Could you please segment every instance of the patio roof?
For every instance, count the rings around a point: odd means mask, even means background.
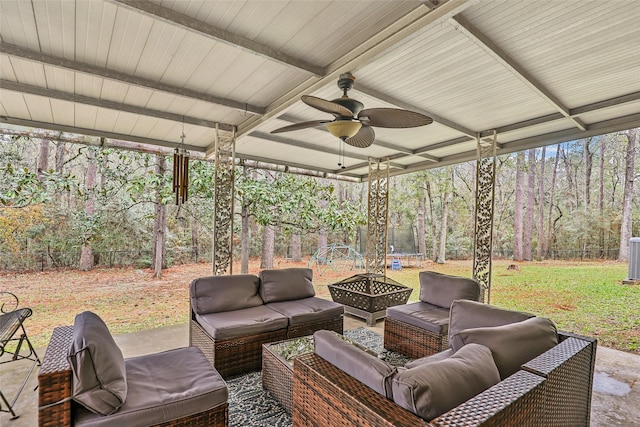
[[[476,136],[488,137],[497,132],[498,154],[506,153],[640,126],[640,1],[514,1],[222,1],[118,0],[34,1],[4,0],[0,2],[0,121],[3,126],[28,126],[169,147],[179,144],[183,126],[188,149],[211,154],[217,126],[222,137],[237,136],[236,155],[240,158],[366,179],[368,157],[390,159],[392,175],[471,160],[476,157]],[[338,167],[340,141],[319,127],[275,135],[269,131],[292,123],[331,117],[300,102],[300,95],[310,94],[327,99],[339,98],[338,76],[348,70],[358,77],[350,95],[364,103],[366,108],[389,107],[410,109],[433,117],[433,125],[410,129],[376,129],[376,142],[366,149],[345,146],[345,170]]]

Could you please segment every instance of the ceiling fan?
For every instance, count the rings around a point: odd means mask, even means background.
[[[429,117],[420,113],[407,110],[391,108],[378,108],[364,109],[364,105],[360,102],[347,96],[347,92],[354,87],[355,76],[348,72],[340,75],[338,86],[343,92],[342,97],[330,101],[317,97],[304,95],[300,98],[304,103],[321,111],[335,115],[333,120],[318,120],[303,122],[279,128],[271,131],[272,134],[297,130],[325,125],[327,129],[331,134],[352,146],[362,148],[368,147],[374,142],[375,133],[372,127],[395,128],[404,128],[417,127],[430,124],[433,120]]]

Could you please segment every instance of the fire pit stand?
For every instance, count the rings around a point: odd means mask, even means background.
[[[374,326],[377,320],[384,318],[388,307],[404,304],[408,301],[412,289],[402,285],[396,281],[380,274],[367,273],[355,275],[341,281],[327,286],[334,302],[344,304],[346,313],[365,319],[368,326]]]

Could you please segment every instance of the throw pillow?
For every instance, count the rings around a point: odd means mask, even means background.
[[[464,347],[471,343],[482,344],[490,349],[502,379],[506,378],[519,370],[522,365],[558,344],[558,339],[556,326],[550,319],[535,317],[523,321],[502,326],[466,329],[457,333],[454,342],[458,344],[452,348],[456,351],[460,342]]]
[[[398,405],[429,421],[445,413],[499,382],[500,377],[490,351],[487,347],[476,344],[471,344],[464,347],[449,358],[424,364],[400,372],[393,378],[393,400]]]
[[[126,371],[123,355],[102,319],[95,314],[87,311],[76,316],[73,331],[73,339],[68,352],[68,358],[73,374],[73,400],[93,412],[104,415],[108,415],[118,410],[125,401],[127,393]]]

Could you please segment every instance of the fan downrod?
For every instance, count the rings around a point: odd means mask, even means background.
[[[348,72],[340,75],[337,85],[343,91],[343,95],[346,96],[348,91],[353,88],[354,84],[356,78],[355,77],[352,73]]]

